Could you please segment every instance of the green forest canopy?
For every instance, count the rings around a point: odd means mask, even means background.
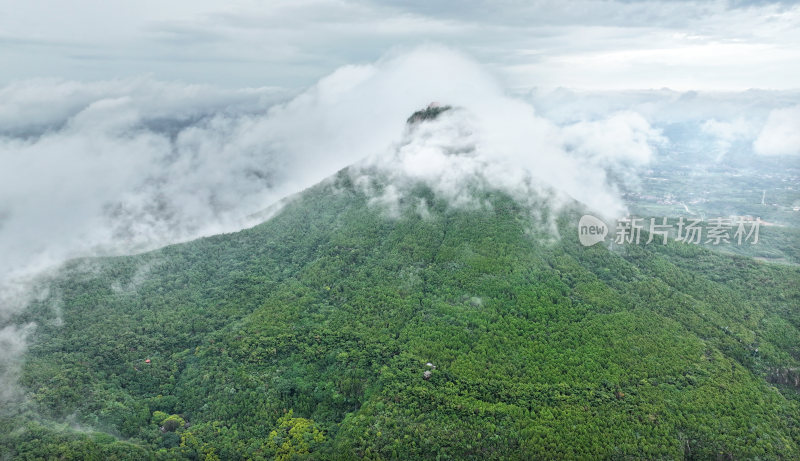
[[[798,365],[800,358],[800,269],[773,265],[683,244],[584,248],[576,240],[577,209],[556,216],[560,237],[554,240],[516,201],[496,192],[481,197],[491,205],[475,210],[454,210],[420,186],[411,198],[424,200],[432,214],[424,219],[410,209],[394,220],[372,206],[344,172],[298,196],[275,217],[254,228],[171,246],[141,255],[71,261],[50,284],[50,297],[35,303],[15,321],[39,323],[19,378],[28,398],[0,418],[0,454],[20,459],[322,459],[679,458],[800,458],[800,409]]]

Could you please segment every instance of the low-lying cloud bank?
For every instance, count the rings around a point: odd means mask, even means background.
[[[567,124],[579,120],[602,118],[615,111],[629,111],[640,115],[653,126],[662,129],[672,145],[693,143],[702,160],[724,161],[727,154],[737,149],[748,155],[752,154],[779,157],[788,162],[796,161],[787,156],[796,155],[800,147],[794,127],[799,126],[800,89],[775,91],[751,90],[740,92],[703,92],[691,91],[679,92],[668,89],[619,91],[576,91],[561,88],[551,91],[533,90],[525,95],[537,108],[543,116],[559,124]]]
[[[755,152],[761,155],[775,156],[784,155],[788,156],[791,155],[796,156],[800,155],[800,105],[788,108],[772,110],[765,124],[754,143]]]

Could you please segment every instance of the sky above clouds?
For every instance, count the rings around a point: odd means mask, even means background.
[[[174,1],[31,0],[24,2],[4,0],[0,1],[0,84],[37,77],[79,80],[102,80],[148,74],[158,79],[232,87],[275,86],[301,90],[343,64],[371,62],[391,51],[434,42],[460,49],[481,61],[510,88],[557,87],[588,89],[670,88],[680,90],[741,90],[749,88],[778,89],[796,88],[800,67],[800,6],[795,2],[725,1],[471,0],[456,2],[425,0],[375,2],[362,0]]]

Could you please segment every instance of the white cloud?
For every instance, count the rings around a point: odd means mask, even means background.
[[[719,160],[723,158],[730,150],[734,143],[742,141],[747,141],[752,142],[757,132],[755,126],[755,122],[748,120],[740,116],[730,121],[722,121],[715,119],[706,120],[700,127],[702,132],[715,138],[714,147],[716,154],[715,158]]]
[[[0,372],[0,411],[4,412],[11,408],[10,404],[20,401],[23,397],[23,393],[17,385],[17,380],[21,365],[20,358],[27,348],[26,338],[32,333],[35,328],[35,324],[28,324],[24,325],[10,325],[0,328]]]
[[[453,206],[478,206],[471,191],[476,179],[485,185],[503,190],[524,201],[540,197],[551,188],[561,196],[553,197],[554,206],[570,197],[582,202],[604,215],[611,216],[623,212],[624,206],[606,176],[607,170],[640,166],[652,159],[655,146],[666,141],[642,116],[631,112],[616,113],[604,118],[560,127],[537,114],[532,106],[520,99],[509,97],[501,87],[473,63],[455,57],[463,62],[447,62],[444,69],[459,69],[449,74],[442,83],[452,92],[450,96],[430,98],[456,106],[454,110],[443,113],[438,119],[415,126],[389,153],[375,156],[366,165],[385,169],[395,185],[421,180]],[[454,59],[436,50],[426,50],[403,58],[430,78],[436,78],[435,61]],[[384,205],[391,199],[403,198],[395,188],[388,193],[378,201]],[[462,81],[454,76],[475,75]]]
[[[763,128],[754,143],[754,150],[760,155],[770,156],[791,155],[800,155],[800,105],[788,108],[775,109],[771,112]]]
[[[582,157],[591,158],[601,163],[613,165],[623,164],[644,165],[651,161],[654,156],[653,146],[668,143],[659,131],[651,127],[648,121],[639,113],[628,111],[612,113],[608,118],[597,121],[585,121],[566,126],[563,130],[566,145]]]

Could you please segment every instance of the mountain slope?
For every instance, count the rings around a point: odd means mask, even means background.
[[[454,209],[421,184],[410,195],[399,217],[390,217],[357,186],[347,170],[294,198],[272,219],[252,229],[203,239],[136,256],[75,261],[51,284],[50,293],[15,320],[39,324],[20,378],[29,398],[16,413],[3,416],[0,449],[12,457],[189,458],[402,458],[478,459],[519,458],[795,458],[800,456],[800,401],[796,379],[800,352],[800,269],[769,265],[679,244],[622,247],[617,250],[580,246],[574,231],[577,209],[559,214],[556,239],[539,220],[549,221],[544,205],[532,211],[499,192],[482,192],[483,207]],[[426,203],[421,215],[412,204]]]

